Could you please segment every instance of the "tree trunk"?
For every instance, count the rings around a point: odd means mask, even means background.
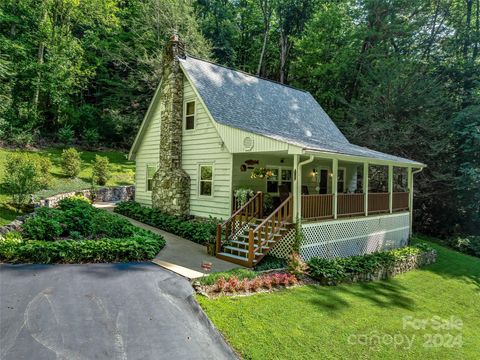
[[[476,0],[476,10],[475,31],[475,39],[473,52],[472,59],[473,63],[475,61],[478,55],[478,51],[480,40],[480,0]]]
[[[263,64],[264,59],[267,45],[268,41],[268,37],[270,29],[270,24],[272,12],[273,9],[269,5],[269,0],[260,0],[260,6],[262,10],[263,17],[264,23],[264,32],[263,43],[261,52],[257,69],[257,76],[261,76],[262,69],[264,69]]]
[[[38,106],[40,89],[41,77],[41,70],[37,68],[37,77],[36,81],[34,94],[33,99],[33,108],[36,113]],[[38,49],[37,58],[37,63],[39,67],[40,68],[44,61],[44,54],[45,46],[43,42],[41,42]]]
[[[280,66],[279,81],[282,85],[286,83],[286,66],[290,44],[288,39],[288,35],[283,32],[282,32],[280,36]]]
[[[261,52],[257,69],[257,76],[260,76],[264,57],[268,40],[268,35],[269,27],[266,29],[265,30],[264,35],[262,48]]]
[[[465,37],[463,51],[463,55],[466,60],[468,53],[468,48],[470,45],[470,39],[471,19],[473,3],[473,0],[467,0],[467,5],[466,24]]]

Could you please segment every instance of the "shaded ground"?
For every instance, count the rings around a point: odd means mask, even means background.
[[[68,359],[219,359],[233,359],[234,355],[218,333],[212,326],[193,298],[191,285],[184,279],[153,264],[136,263],[132,264],[40,265],[0,265],[0,359]]]
[[[247,359],[470,359],[478,359],[480,346],[480,259],[459,253],[431,243],[438,250],[438,262],[422,269],[408,272],[387,281],[343,285],[330,287],[308,286],[267,294],[233,298],[227,297],[214,300],[198,297],[200,303],[208,315],[230,343]],[[459,320],[455,327],[448,328],[453,319]],[[415,328],[423,321],[427,321],[425,328]],[[434,319],[447,327],[435,327]],[[251,341],[250,334],[255,334],[255,341]],[[412,321],[419,321],[413,327]]]

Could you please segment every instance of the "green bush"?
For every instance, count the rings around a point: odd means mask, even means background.
[[[97,184],[102,186],[106,184],[110,177],[109,165],[109,161],[107,157],[103,157],[98,155],[96,155],[93,164],[92,177],[93,183]]]
[[[215,239],[216,227],[218,220],[213,218],[207,221],[193,220],[187,220],[177,217],[161,213],[160,211],[151,208],[145,207],[134,201],[125,201],[117,204],[114,211],[139,221],[201,244],[206,244],[211,242]]]
[[[62,212],[56,209],[46,208],[41,208],[36,211],[35,215],[28,217],[22,226],[23,236],[29,239],[49,241],[59,237],[64,232],[61,224],[64,218]]]
[[[0,238],[0,261],[19,263],[23,262],[44,263],[118,262],[129,261],[140,261],[152,259],[166,244],[162,237],[143,229],[134,226],[125,220],[104,210],[94,208],[82,197],[77,197],[60,200],[58,209],[44,208],[38,208],[34,215],[28,218],[22,226],[22,234],[13,232]]]
[[[63,171],[69,178],[73,178],[77,177],[81,170],[81,162],[80,153],[74,148],[69,148],[62,151],[62,159],[61,166]]]
[[[97,146],[100,139],[99,133],[97,129],[91,128],[87,129],[86,129],[84,133],[83,138],[85,142],[89,147],[93,147]]]
[[[448,243],[449,246],[459,251],[473,256],[480,257],[480,236],[475,236],[458,236],[449,240]]]
[[[147,235],[136,235],[130,238],[118,239],[84,240],[62,240],[53,242],[33,240],[27,241],[20,241],[6,240],[0,241],[0,261],[14,263],[71,263],[116,262],[145,261],[154,258],[159,251],[164,247],[165,243],[162,237],[150,233]]]
[[[274,269],[278,269],[285,268],[287,265],[287,260],[285,259],[276,257],[272,255],[266,255],[262,260],[256,267],[255,265],[255,271],[264,271]]]
[[[58,130],[57,136],[59,141],[63,144],[67,145],[72,143],[75,135],[73,130],[70,126],[66,126]]]
[[[319,258],[313,258],[308,261],[308,274],[312,277],[328,284],[335,284],[343,281],[353,274],[360,274],[364,273],[371,274],[381,269],[390,269],[395,263],[412,256],[417,255],[423,252],[432,250],[427,244],[418,244],[418,245],[405,247],[385,252],[379,252],[365,255],[342,258],[327,259]]]
[[[2,186],[5,193],[11,196],[14,204],[21,205],[28,203],[32,194],[37,191],[48,188],[52,179],[50,172],[51,168],[51,163],[49,159],[38,155],[29,153],[13,153],[7,156],[6,161],[4,175],[4,180]]]

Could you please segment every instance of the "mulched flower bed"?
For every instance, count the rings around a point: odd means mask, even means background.
[[[194,282],[193,286],[197,293],[210,298],[215,298],[225,296],[247,296],[259,293],[271,292],[302,285],[317,283],[316,281],[306,276],[298,277],[283,271],[268,271],[270,272],[259,273],[259,276],[249,279],[248,278],[240,279],[235,276],[227,280],[222,277],[216,281],[213,285],[202,285],[198,282]]]

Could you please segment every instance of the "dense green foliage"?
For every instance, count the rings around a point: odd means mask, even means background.
[[[58,209],[44,208],[37,209],[34,215],[27,218],[22,227],[21,235],[17,236],[8,235],[5,239],[0,239],[0,261],[13,262],[64,263],[138,261],[152,259],[166,244],[162,237],[134,226],[124,219],[100,209],[93,208],[87,199],[79,197],[74,197],[61,200]]]
[[[92,182],[101,186],[105,185],[111,176],[109,168],[109,161],[107,157],[96,155],[93,163],[92,170]]]
[[[379,270],[390,268],[400,261],[402,261],[412,256],[418,255],[425,251],[433,250],[426,244],[416,244],[418,245],[405,247],[385,252],[378,252],[366,255],[332,259],[314,258],[308,261],[308,274],[312,277],[321,281],[326,284],[337,284],[347,279],[353,274],[372,274]]]
[[[287,260],[282,258],[277,257],[272,255],[266,255],[266,256],[262,258],[261,262],[259,264],[254,267],[255,271],[262,271],[274,269],[282,269],[286,267],[287,265]]]
[[[81,170],[81,162],[80,153],[74,148],[69,148],[62,151],[62,162],[61,164],[63,172],[70,178],[74,178],[77,177]]]
[[[479,282],[480,276],[480,259],[459,253],[432,243],[438,255],[437,262],[423,268],[405,273],[388,280],[335,286],[302,286],[282,291],[251,296],[229,297],[210,299],[203,296],[197,296],[198,301],[214,324],[226,338],[229,344],[245,359],[403,359],[407,360],[426,359],[477,359],[480,345],[480,334],[477,327],[480,322]],[[403,324],[405,318],[421,321],[439,317],[446,322],[450,319],[461,319],[463,325],[460,330],[439,330],[428,325],[421,329]],[[382,341],[388,334],[407,337],[412,340],[409,346],[405,342],[398,346]],[[461,335],[464,342],[453,348],[447,344],[448,333],[454,336]],[[425,346],[427,338],[432,336],[443,339],[436,343],[448,346]],[[253,328],[256,341],[251,341]]]
[[[212,55],[220,63],[310,91],[352,142],[427,163],[428,167],[416,177],[415,224],[416,230],[448,237],[452,232],[478,233],[480,228],[480,19],[479,2],[474,0],[342,0],[338,1],[320,0],[193,0],[171,1],[143,0],[122,1],[118,0],[58,1],[4,0],[0,7],[0,139],[17,144],[24,144],[46,138],[68,143],[75,139],[90,147],[100,143],[126,147],[130,145],[160,78],[163,48],[175,29],[185,42],[189,53],[206,58]]]
[[[217,219],[203,220],[185,219],[161,213],[161,212],[155,209],[143,206],[136,202],[132,201],[125,201],[117,204],[114,211],[139,221],[158,228],[201,244],[205,244],[213,242],[215,238]]]
[[[21,205],[29,202],[31,194],[42,189],[47,189],[51,182],[50,170],[52,165],[49,159],[35,154],[15,152],[9,155],[6,159],[5,168],[2,187],[3,187],[3,192],[11,196],[12,202],[16,205]]]
[[[252,279],[258,276],[257,272],[247,269],[232,269],[232,270],[221,272],[216,272],[200,278],[198,280],[199,283],[203,285],[211,285],[215,284],[218,280],[222,278],[227,281],[232,278],[236,278],[239,280],[248,279]]]
[[[431,241],[435,241],[445,246],[451,247],[456,250],[472,256],[480,257],[480,236],[470,235],[472,236],[457,236],[445,239],[438,239],[432,238]]]

